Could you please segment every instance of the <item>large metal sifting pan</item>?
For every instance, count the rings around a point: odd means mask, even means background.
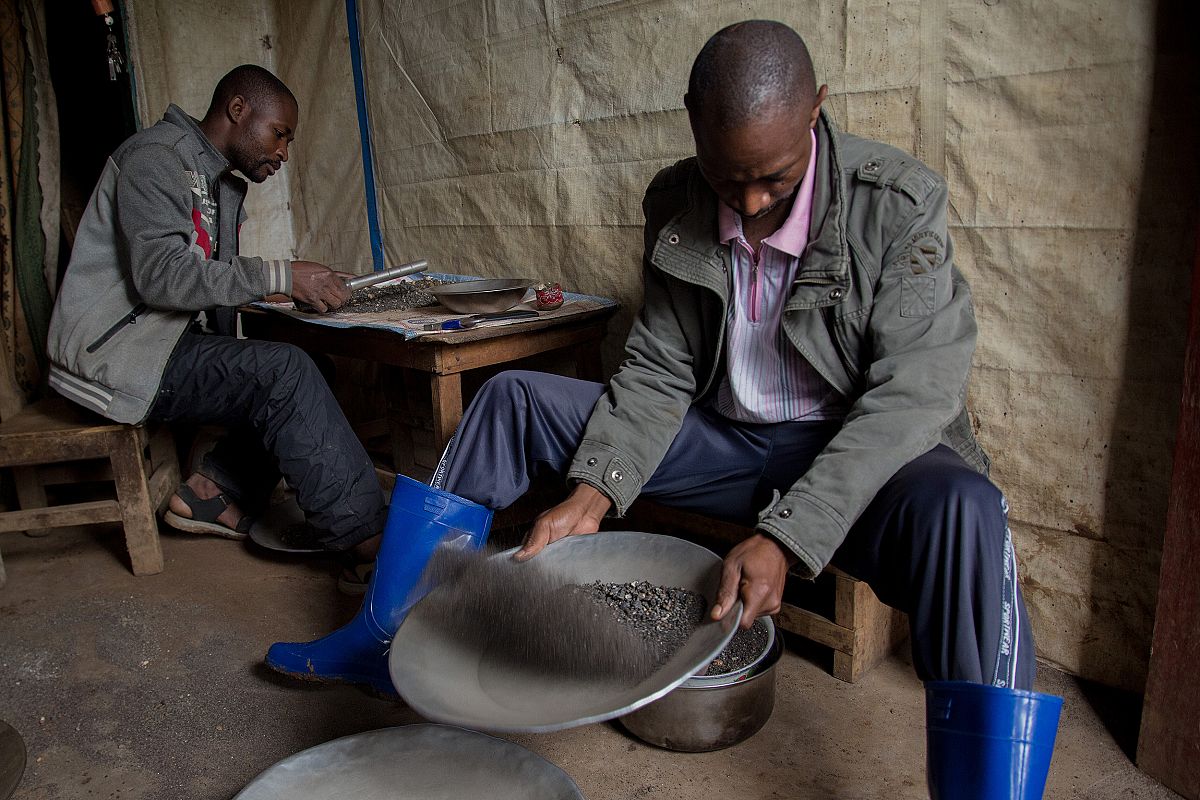
[[[557,766],[521,746],[483,734],[440,725],[418,724],[370,731],[330,741],[281,760],[254,779],[233,800],[329,800],[336,798],[363,800],[585,800],[573,781]]]
[[[535,664],[518,662],[488,650],[477,637],[461,636],[454,625],[446,625],[431,608],[437,608],[441,586],[413,608],[395,636],[390,651],[390,672],[394,685],[406,702],[425,718],[475,729],[502,732],[548,732],[619,717],[664,695],[716,658],[734,635],[741,612],[740,600],[721,622],[704,621],[664,665],[636,685],[578,675],[547,674]],[[565,538],[551,545],[531,561],[574,584],[584,585],[597,581],[616,583],[639,581],[696,591],[713,605],[721,572],[721,559],[705,548],[675,537],[637,532],[603,532]],[[491,556],[496,559],[510,558],[517,548]],[[562,636],[565,632],[547,628],[545,636]]]

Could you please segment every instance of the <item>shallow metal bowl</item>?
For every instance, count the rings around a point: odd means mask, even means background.
[[[519,745],[471,731],[440,725],[417,724],[370,731],[333,740],[285,758],[256,777],[233,800],[328,800],[332,798],[353,798],[357,800],[473,800],[478,797],[500,800],[583,800],[583,796],[571,778],[557,766]]]
[[[529,733],[548,732],[619,717],[666,694],[714,659],[733,637],[741,612],[740,600],[721,622],[704,621],[664,665],[637,685],[583,679],[576,675],[546,674],[533,665],[496,657],[477,642],[454,637],[427,609],[431,606],[425,599],[413,608],[393,639],[388,663],[395,688],[410,706],[427,719],[480,730]],[[568,537],[550,545],[533,560],[572,583],[647,581],[657,585],[694,590],[703,596],[711,608],[720,581],[721,559],[711,551],[685,540],[658,534],[607,531],[595,534]],[[519,547],[491,556],[510,559]],[[437,588],[426,599],[436,602]]]
[[[513,279],[490,279],[455,282],[432,287],[430,291],[442,305],[457,313],[467,314],[500,312],[508,310],[520,303],[534,281],[524,278]]]

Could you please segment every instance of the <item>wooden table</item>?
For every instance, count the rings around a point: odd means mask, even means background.
[[[462,377],[465,372],[556,351],[568,355],[579,378],[598,381],[603,379],[600,350],[607,323],[620,306],[614,305],[582,312],[571,316],[427,335],[407,340],[401,333],[381,328],[362,327],[338,328],[322,325],[256,307],[240,308],[243,333],[248,337],[290,343],[310,352],[368,360],[387,366],[421,374],[428,386],[432,402],[432,439],[439,452],[454,431],[463,415]],[[417,467],[429,469],[437,465],[416,457],[411,440],[411,420],[402,420],[400,414],[389,411],[388,426],[392,437],[394,465],[398,471],[411,475]]]

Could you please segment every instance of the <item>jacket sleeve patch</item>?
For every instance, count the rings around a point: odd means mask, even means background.
[[[941,237],[937,233],[930,231],[923,231],[914,235],[910,241],[908,260],[909,269],[913,275],[921,275],[935,271],[945,260],[945,247]]]
[[[915,275],[902,277],[900,312],[903,317],[924,317],[932,315],[935,311],[936,299],[936,277],[932,275]]]

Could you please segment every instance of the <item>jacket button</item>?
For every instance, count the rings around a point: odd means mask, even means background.
[[[679,244],[680,238],[678,235],[679,234],[671,234],[668,238],[668,242],[673,245]]]
[[[586,461],[587,466],[595,466],[598,462],[596,458],[590,458]]]
[[[620,470],[613,470],[610,474],[611,479],[615,482],[620,482],[623,478],[623,472]]]
[[[881,165],[878,161],[874,160],[870,160],[863,165],[864,171],[869,172],[874,172],[879,170]]]
[[[779,510],[778,515],[780,518],[785,519],[789,518],[791,515],[791,509],[784,507]]]
[[[836,301],[841,299],[844,293],[841,288],[836,288],[831,291],[829,295],[829,299]]]

